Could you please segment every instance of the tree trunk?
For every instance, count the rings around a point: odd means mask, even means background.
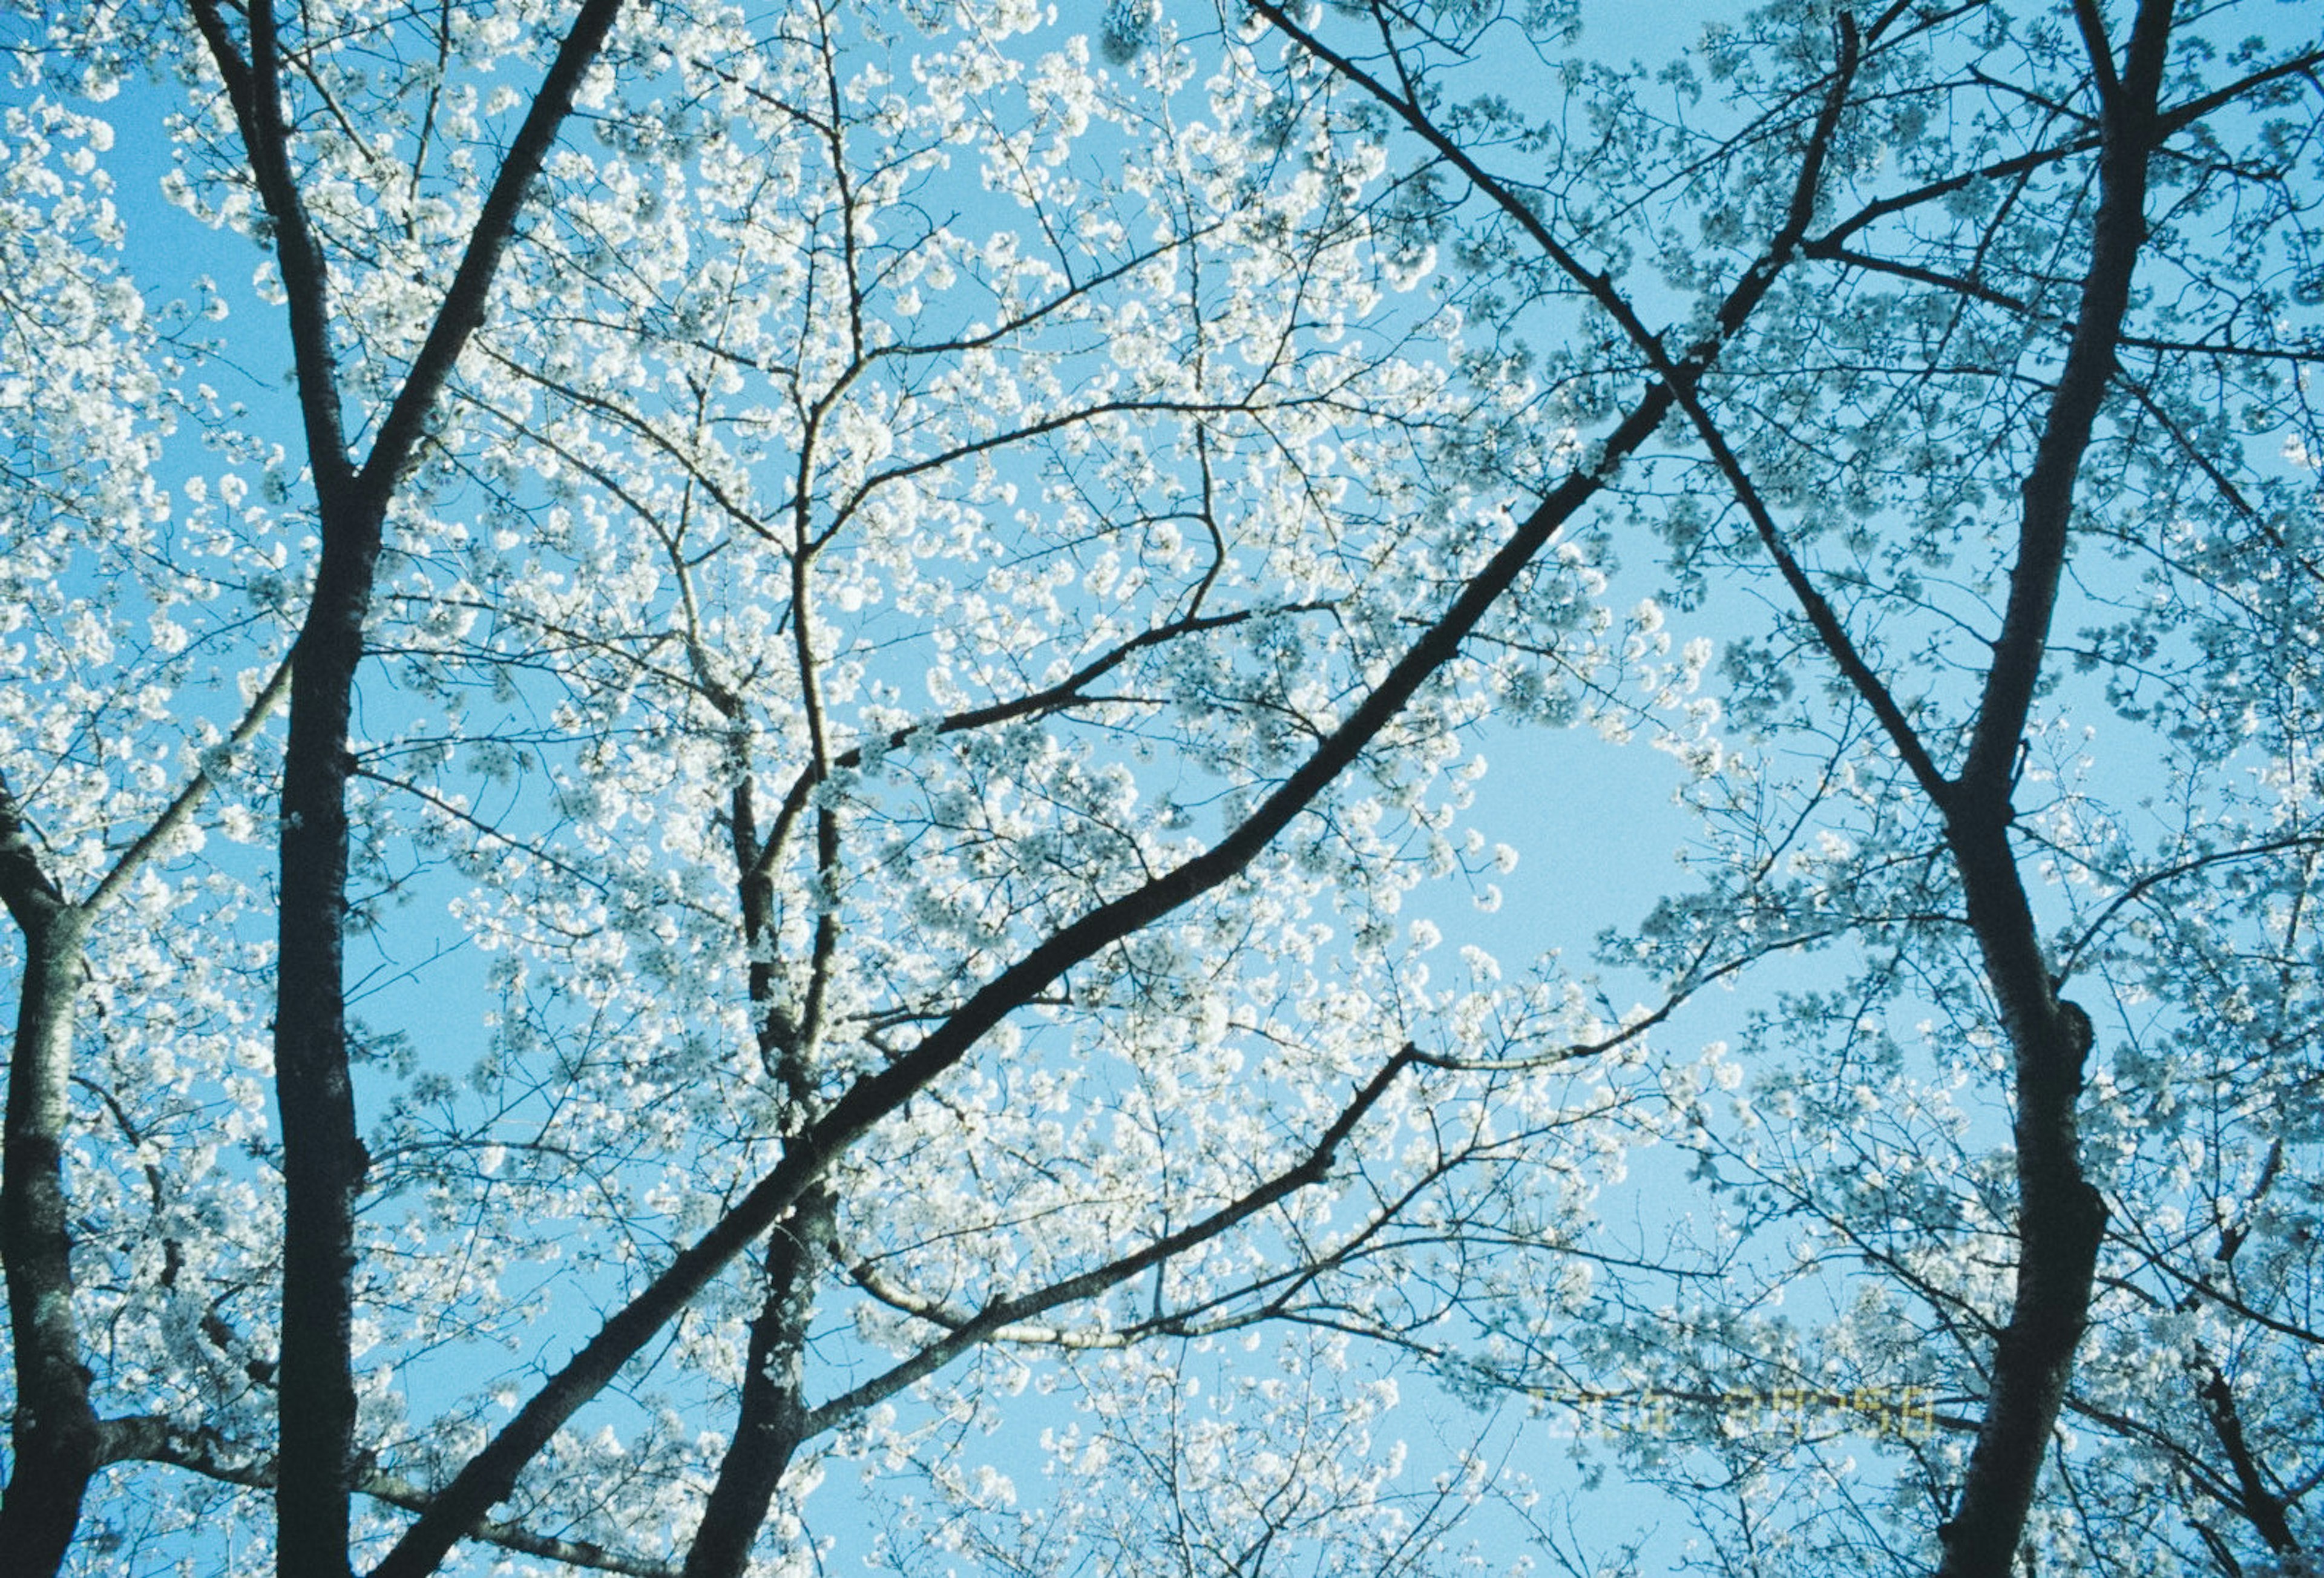
[[[284,1578],[340,1578],[348,1572],[347,1538],[355,1405],[351,1355],[355,1214],[368,1163],[358,1136],[346,1043],[342,942],[347,912],[348,823],[345,801],[352,691],[380,539],[378,516],[326,503],[318,586],[296,651],[282,801],[275,1076],[281,1126],[286,1208],[280,1378],[279,1568]]]
[[[1939,1529],[1943,1553],[1941,1578],[2009,1578],[2086,1322],[2107,1216],[2102,1198],[2080,1170],[2076,1111],[2092,1030],[2081,1008],[2056,997],[2003,825],[1993,825],[1975,835],[1954,837],[1955,852],[1968,893],[1969,913],[2013,1043],[2017,1104],[2013,1133],[2019,1191],[2018,1257],[2011,1318],[1996,1343],[1989,1369],[1984,1417],[1954,1514]]]
[[[580,78],[599,54],[622,0],[586,0],[496,175],[433,322],[359,472],[348,458],[325,257],[308,221],[282,111],[282,45],[272,1],[247,7],[247,56],[237,46],[217,0],[192,0],[195,22],[228,89],[260,196],[273,226],[322,542],[313,596],[294,649],[282,797],[275,1076],[281,1122],[286,1206],[277,1484],[278,1569],[284,1578],[341,1578],[346,1573],[355,1414],[351,1352],[355,1214],[369,1161],[357,1134],[346,1036],[343,966],[348,852],[346,783],[355,764],[348,751],[353,694],[386,512],[460,354],[484,318],[489,292],[533,179],[558,134]]]
[[[2017,558],[1971,742],[1957,782],[1940,798],[1969,915],[2013,1050],[2017,1113],[2013,1126],[2019,1195],[2018,1255],[2012,1312],[1992,1355],[1984,1417],[1953,1515],[1941,1526],[1941,1578],[2009,1578],[2089,1312],[2107,1211],[2080,1168],[2076,1110],[2093,1030],[2085,1011],[2058,997],[2010,843],[2015,764],[2043,664],[2070,541],[2075,482],[2116,367],[2119,336],[2145,233],[2146,165],[2159,131],[2157,110],[2172,18],[2171,0],[2141,0],[2119,77],[2094,4],[2077,8],[2102,109],[2099,196],[2077,324],[2025,483]]]
[[[62,1167],[76,999],[81,972],[87,913],[62,902],[38,875],[11,802],[0,796],[0,860],[12,868],[5,873],[8,901],[23,927],[26,957],[9,1077],[0,1189],[0,1260],[5,1262],[13,1336],[16,1393],[11,1470],[0,1507],[0,1548],[11,1574],[50,1575],[58,1570],[75,1535],[88,1484],[101,1465],[102,1429],[93,1408],[74,1315],[69,1221]]]
[[[832,1226],[835,1197],[826,1186],[811,1189],[770,1236],[766,1263],[766,1296],[752,1326],[735,1433],[723,1461],[684,1569],[686,1578],[741,1578],[784,1473],[806,1434],[805,1350],[816,1302],[816,1286]]]

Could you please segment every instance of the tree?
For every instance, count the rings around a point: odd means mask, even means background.
[[[1363,146],[1318,152],[1243,40],[1112,39],[1116,70],[1014,5],[932,14],[642,6],[236,9],[196,3],[11,23],[20,82],[9,147],[11,724],[0,771],[0,876],[23,945],[0,1225],[11,1299],[12,1449],[0,1540],[28,1572],[198,1550],[298,1573],[435,1572],[466,1545],[582,1569],[709,1573],[815,1558],[797,1511],[827,1451],[896,1451],[1043,1352],[1201,1340],[1381,1283],[1396,1257],[1471,1232],[1543,1231],[1519,1164],[1625,1099],[1588,1061],[1474,1074],[1424,1041],[1489,1035],[1482,998],[1440,1005],[1394,913],[1414,881],[1483,858],[1447,835],[1469,778],[1457,730],[1506,691],[1546,707],[1617,673],[1590,568],[1544,549],[1613,471],[1612,455],[1517,519],[1465,491],[1449,439],[1502,420],[1503,387],[1462,382],[1381,164]],[[258,243],[260,318],[243,291],[172,276],[150,206],[116,208],[106,98],[158,117],[135,63],[182,58],[165,192],[192,217]],[[1514,620],[1499,660],[1463,656],[1471,635]]]
[[[1360,1343],[1471,1390],[1656,1411],[1620,1453],[1691,1503],[1735,1570],[1847,1553],[1967,1573],[2178,1555],[2226,1573],[2309,1548],[2314,1118],[2312,458],[2314,43],[2233,14],[1771,9],[1661,79],[1561,60],[1535,99],[1471,92],[1462,71],[1553,32],[1555,10],[1114,11],[1093,45],[1022,7],[328,6],[194,4],[10,23],[24,104],[11,114],[5,247],[10,679],[0,752],[0,871],[23,966],[0,1200],[14,1382],[2,1545],[34,1572],[145,1557],[412,1575],[474,1561],[661,1574],[816,1562],[803,1500],[835,1457],[923,1468],[944,1510],[898,1526],[995,1568],[1430,1570],[1486,1468],[1403,1488],[1370,1436],[1390,1392],[1338,1367]],[[1473,950],[1448,984],[1399,909],[1426,876],[1484,881],[1487,844],[1460,829],[1487,715],[1660,733],[1706,829],[1692,871],[1593,982],[1554,959],[1514,980]],[[254,293],[180,277],[97,106],[157,119],[160,88],[122,78],[154,55],[183,59],[171,200],[263,249]],[[1088,1426],[1051,1433],[1055,1504],[1015,1512],[972,1436],[1031,1380],[1082,1398]],[[1628,1149],[1666,1139],[1695,1154],[1704,1241],[1637,1246],[1605,1203]],[[1622,549],[1727,636],[1714,730],[1708,643],[1602,606]],[[1769,994],[1708,1054],[1678,1051],[1724,983]],[[1245,1403],[1203,1417],[1179,1368],[1207,1363]]]
[[[1721,1571],[1793,1570],[1882,1552],[1946,1574],[2298,1566],[2315,1550],[2316,1173],[2314,993],[2316,532],[2318,54],[2311,33],[2240,9],[2079,4],[2021,21],[1987,7],[1769,8],[1709,34],[1699,69],[1566,75],[1545,116],[1509,92],[1510,13],[1359,6],[1317,20],[1255,0],[1316,73],[1392,125],[1484,278],[1480,316],[1539,346],[1546,421],[1595,414],[1611,380],[1646,377],[1672,391],[1673,447],[1625,482],[1678,599],[1724,614],[1729,746],[1689,794],[1705,818],[1698,887],[1672,894],[1625,948],[1683,986],[1711,960],[1784,937],[1844,946],[1844,963],[1753,1010],[1731,1076],[1750,1092],[1697,1118],[1711,1238],[1642,1277],[1621,1278],[1572,1329],[1472,1359],[1489,1383],[1648,1399],[1693,1411],[1701,1451],[1634,1435],[1631,1461],[1702,1506]],[[1683,360],[1721,296],[1770,258],[1797,257],[1776,293],[1700,372]],[[1780,179],[1834,72],[1853,78],[1827,182],[1803,193]],[[1932,1406],[1866,1490],[1848,1465],[1912,1394]],[[1780,1398],[1794,1439],[1714,1416]],[[1738,587],[1775,609],[1765,622],[1735,612]],[[1489,96],[1463,81],[1489,55]]]

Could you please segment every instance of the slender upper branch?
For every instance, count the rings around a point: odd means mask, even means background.
[[[208,765],[199,768],[162,812],[116,861],[87,901],[91,909],[101,909],[115,898],[158,848],[186,822],[215,787],[215,776]],[[226,752],[238,751],[254,738],[289,693],[292,670],[292,661],[287,655],[277,666],[224,742]]]
[[[2155,107],[2167,47],[2170,7],[2142,4],[2119,83],[2104,92],[2105,145],[2100,159],[2101,194],[2078,321],[2025,483],[2017,558],[1969,748],[1959,777],[1961,790],[1990,813],[2007,798],[2016,754],[2041,671],[2068,547],[2075,481],[2116,366],[2116,348],[2138,255],[2145,237],[2145,163],[2162,129]],[[2092,48],[2098,58],[2106,56],[2102,38]]]
[[[331,344],[327,273],[324,254],[312,229],[290,156],[288,131],[281,114],[281,48],[272,3],[248,7],[248,59],[239,51],[215,0],[190,0],[197,26],[227,89],[255,186],[274,230],[274,247],[287,303],[298,394],[315,486],[327,514],[350,499],[355,478],[345,436],[336,355]]]
[[[1061,1306],[1090,1299],[1188,1250],[1212,1241],[1280,1201],[1325,1178],[1338,1150],[1366,1114],[1385,1096],[1404,1070],[1420,1061],[1418,1047],[1408,1043],[1374,1075],[1300,1160],[1223,1207],[1127,1255],[1016,1297],[995,1300],[897,1366],[815,1408],[807,1417],[810,1433],[829,1428],[934,1372],[1002,1329]]]
[[[484,321],[489,291],[532,183],[562,127],[576,87],[600,53],[623,0],[585,0],[504,158],[478,215],[462,258],[425,340],[377,435],[358,482],[364,495],[383,503],[408,464],[463,347]]]
[[[1889,687],[1859,650],[1841,618],[1795,557],[1764,499],[1694,387],[1688,383],[1679,387],[1680,402],[1815,632],[1828,656],[1869,707],[1899,755],[1932,803],[1941,804],[1950,787]],[[1651,346],[1650,352],[1660,359],[1659,346]]]

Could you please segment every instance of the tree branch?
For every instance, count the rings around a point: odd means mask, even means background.
[[[2273,1554],[2280,1557],[2296,1557],[2301,1548],[2288,1519],[2288,1503],[2271,1488],[2246,1433],[2235,1395],[2223,1370],[2213,1364],[2200,1390],[2207,1414],[2235,1476],[2236,1494],[2230,1503],[2249,1521]]]
[[[33,859],[17,807],[0,784],[0,886],[24,932],[24,955],[0,1151],[0,1268],[5,1268],[15,1377],[12,1462],[0,1509],[0,1548],[7,1551],[12,1572],[47,1575],[59,1570],[73,1540],[88,1485],[101,1463],[101,1442],[75,1315],[71,1218],[63,1174],[75,1009],[90,916],[87,908],[65,904]]]
[[[1242,870],[1345,771],[1460,647],[1532,560],[1660,425],[1674,403],[1670,390],[1660,384],[1649,389],[1590,460],[1551,492],[1348,716],[1250,816],[1207,851],[1066,924],[975,992],[915,1047],[858,1080],[803,1133],[772,1170],[599,1329],[465,1468],[375,1570],[374,1578],[418,1578],[432,1570],[469,1526],[513,1489],[519,1473],[567,1418],[599,1390],[728,1263],[788,1212],[832,1164],[872,1127],[959,1061],[1010,1014],[1037,999],[1067,970],[1224,883]],[[1775,276],[1755,272],[1730,300],[1729,317],[1747,317]]]
[[[238,1460],[229,1444],[207,1429],[189,1435],[160,1417],[140,1416],[106,1421],[103,1426],[106,1463],[142,1461],[179,1468],[217,1481],[262,1490],[275,1489],[279,1480],[273,1463],[264,1460]],[[510,1520],[489,1520],[477,1527],[471,1536],[481,1544],[586,1570],[619,1574],[623,1578],[682,1578],[678,1567],[614,1551],[595,1543],[542,1535]],[[423,1512],[433,1501],[432,1492],[399,1476],[368,1469],[356,1477],[355,1490],[370,1499],[410,1511]]]
[[[1092,1298],[1191,1249],[1216,1238],[1295,1193],[1324,1180],[1340,1146],[1407,1068],[1423,1060],[1416,1047],[1408,1043],[1372,1077],[1299,1161],[1230,1204],[1130,1254],[1026,1295],[995,1301],[948,1329],[944,1336],[888,1371],[816,1407],[807,1417],[810,1434],[827,1429],[934,1372],[1002,1329],[1058,1306]]]
[[[202,765],[161,813],[117,860],[86,901],[90,910],[100,910],[112,901],[153,853],[186,823],[216,785],[211,766]],[[278,665],[219,749],[225,757],[248,744],[289,694],[293,664],[288,655]]]
[[[623,0],[585,0],[503,161],[469,235],[466,249],[427,337],[382,425],[356,484],[363,496],[383,509],[406,466],[466,343],[484,322],[490,290],[523,207],[529,188],[559,134],[579,82],[601,51]]]
[[[2068,548],[2076,475],[2116,365],[2116,347],[2144,240],[2147,161],[2160,133],[2156,109],[2172,18],[2172,0],[2141,0],[2119,85],[2105,103],[2098,203],[2076,329],[2024,485],[2017,559],[1969,749],[1952,793],[1941,802],[1972,927],[2013,1047],[2017,1109],[2013,1124],[2019,1200],[2018,1259],[2010,1321],[1995,1345],[1984,1419],[1952,1516],[1941,1527],[1941,1578],[2008,1578],[2084,1329],[2107,1213],[2080,1167],[2076,1112],[2093,1029],[2086,1011],[2059,999],[2008,838],[2015,756],[2038,680]]]

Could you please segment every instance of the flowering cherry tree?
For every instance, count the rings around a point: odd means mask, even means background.
[[[1437,1319],[1402,1278],[1480,1241],[1553,1240],[1637,1099],[1602,1052],[1630,1038],[1547,978],[1504,992],[1482,954],[1432,986],[1433,927],[1397,918],[1413,885],[1507,863],[1456,826],[1480,767],[1462,732],[1496,706],[1554,716],[1637,711],[1588,554],[1550,546],[1660,418],[1646,409],[1594,455],[1524,420],[1522,378],[1472,371],[1378,138],[1349,134],[1270,75],[1265,28],[1176,32],[1123,18],[1092,44],[1028,7],[337,6],[191,4],[13,17],[5,271],[9,678],[0,752],[0,876],[21,972],[0,1218],[10,1301],[12,1444],[0,1541],[24,1572],[178,1562],[389,1575],[503,1563],[641,1573],[805,1570],[821,1558],[801,1517],[828,1457],[913,1463],[1044,1369],[1124,1419],[1164,1398],[1148,1352],[1338,1308],[1366,1332]],[[1424,1561],[1455,1501],[1411,1512],[1351,1415],[1293,1453],[1311,1541],[1407,1519]],[[252,287],[186,273],[152,237],[189,216],[247,251]],[[963,1451],[937,1476],[966,1507],[992,1493]],[[1487,491],[1510,471],[1563,481],[1519,508]]]
[[[1587,1563],[1480,1453],[1407,1463],[1398,1383],[1609,1422],[1614,1465],[1684,1502],[1717,1569],[2297,1568],[2316,1543],[2315,855],[2317,47],[2280,7],[1768,8],[1656,76],[1564,58],[1559,6],[1114,7],[1080,22],[1028,5],[154,4],[9,17],[12,88],[1,179],[0,880],[18,986],[0,1186],[11,1433],[0,1546],[25,1571],[808,1573],[829,1562],[825,1480],[860,1473],[876,1561],[1008,1572],[1453,1571],[1470,1509],[1504,1494],[1549,1557]],[[1490,909],[1511,854],[1467,822],[1488,721],[1650,734],[1677,759],[1700,843],[1590,975],[1443,946],[1444,893]],[[1609,612],[1642,566],[1664,595]]]
[[[1480,318],[1538,346],[1544,422],[1580,424],[1628,379],[1665,389],[1669,445],[1620,484],[1674,595],[1726,632],[1721,754],[1697,759],[1694,869],[1614,951],[1676,983],[1786,937],[1806,948],[1683,1083],[1701,1195],[1658,1264],[1612,1277],[1574,1321],[1498,1333],[1464,1356],[1483,1385],[1661,1417],[1622,1442],[1627,1466],[1694,1505],[1712,1570],[1758,1573],[1885,1562],[1899,1571],[2309,1571],[2317,1549],[2318,1168],[2316,1007],[2318,457],[2319,55],[2312,30],[2267,8],[2072,4],[2019,17],[1991,7],[1770,7],[1708,32],[1701,54],[1661,74],[1566,66],[1536,107],[1509,87],[1515,13],[1356,5],[1323,18],[1254,1],[1298,49],[1288,69],[1375,114],[1479,274]],[[1692,367],[1738,289],[1786,262],[1775,300]],[[1831,171],[1812,191],[1786,179],[1802,149],[1826,143]],[[1837,128],[1806,129],[1836,72],[1850,81]]]

